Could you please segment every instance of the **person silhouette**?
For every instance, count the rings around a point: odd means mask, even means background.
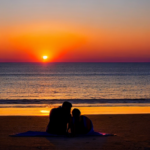
[[[94,132],[93,125],[92,121],[87,117],[83,115],[82,116],[80,110],[75,108],[74,110],[73,108],[72,115],[73,115],[70,120],[69,125],[70,130],[71,128],[71,133],[73,136],[83,134],[87,134],[93,132]]]
[[[47,127],[46,132],[52,134],[63,135],[67,134],[67,124],[68,124],[71,117],[70,111],[71,111],[72,104],[69,102],[65,101],[62,105],[62,106],[57,108],[53,108],[50,112],[49,118],[49,122]]]

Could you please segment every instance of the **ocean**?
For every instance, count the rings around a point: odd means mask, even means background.
[[[86,106],[90,107],[105,106],[150,106],[150,63],[0,63],[0,107],[3,108],[17,107],[21,108],[28,107],[51,107],[59,105],[66,100],[70,101],[75,106],[82,107]]]

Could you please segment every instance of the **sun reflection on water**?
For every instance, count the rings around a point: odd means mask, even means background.
[[[105,114],[150,114],[150,107],[77,107],[81,110],[81,114],[88,115],[86,114],[91,115],[100,114],[98,115]],[[0,116],[49,116],[49,114],[52,108],[41,108],[37,107],[39,108],[0,108]],[[72,111],[74,108],[73,106]]]

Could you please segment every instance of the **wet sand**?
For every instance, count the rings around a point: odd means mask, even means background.
[[[36,150],[60,150],[58,149],[65,150],[74,150],[78,149],[78,150],[82,149],[91,150],[128,150],[126,149],[135,150],[150,150],[150,114],[138,114],[134,115],[87,115],[93,122],[95,131],[101,131],[101,132],[117,134],[117,136],[103,137],[76,137],[72,138],[56,137],[48,137],[50,138],[42,137],[11,137],[8,135],[15,133],[25,132],[30,130],[31,131],[45,131],[46,127],[48,123],[48,116],[38,116],[34,117],[30,116],[0,116],[0,150],[31,150],[29,149]]]

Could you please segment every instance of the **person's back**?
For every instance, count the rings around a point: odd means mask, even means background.
[[[55,108],[51,110],[49,120],[50,118],[50,121],[47,127],[47,128],[46,132],[54,134],[65,134],[66,130],[66,127],[67,121],[64,120],[64,115],[61,107],[57,108]]]
[[[49,118],[50,120],[48,125],[47,128],[46,132],[53,134],[58,134],[63,135],[61,134],[66,134],[67,127],[67,123],[68,123],[71,116],[70,114],[70,110],[72,105],[68,102],[66,103],[68,103],[67,106],[69,108],[64,108],[67,107],[63,105],[62,107],[55,108],[51,110]]]

